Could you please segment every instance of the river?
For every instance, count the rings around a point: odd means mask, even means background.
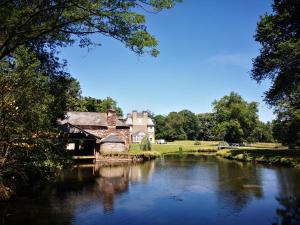
[[[88,165],[81,165],[71,170],[64,171],[59,177],[57,182],[45,185],[42,191],[36,192],[29,197],[21,197],[12,202],[6,203],[0,203],[0,224],[9,225],[106,225],[114,224],[131,225],[164,225],[188,225],[193,224],[202,225],[230,225],[235,224],[268,225],[285,223],[289,224],[300,224],[300,170],[288,168],[262,166],[232,161],[212,156],[196,156],[184,155],[180,156],[169,156],[139,164],[131,164],[114,166]]]

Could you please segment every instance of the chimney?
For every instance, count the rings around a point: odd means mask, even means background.
[[[112,108],[111,107],[108,111],[107,116],[107,123],[108,127],[113,128],[117,127],[116,126],[117,121],[117,117],[116,110]]]
[[[147,111],[143,111],[143,116],[144,118],[148,118],[148,112]]]

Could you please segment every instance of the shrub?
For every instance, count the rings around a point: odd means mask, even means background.
[[[151,147],[151,142],[149,140],[147,136],[145,136],[142,140],[140,146],[140,150],[146,151],[150,151],[152,146]]]
[[[179,153],[182,153],[183,152],[183,148],[181,147],[179,147]]]
[[[201,141],[196,141],[195,140],[194,145],[201,145]]]
[[[219,141],[219,146],[229,146],[229,144],[225,141],[221,141],[220,143]]]

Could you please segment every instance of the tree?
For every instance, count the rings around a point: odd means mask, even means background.
[[[197,134],[198,138],[196,139],[208,141],[213,140],[218,140],[219,138],[217,137],[216,130],[217,123],[215,114],[213,113],[202,113],[204,114],[199,114],[197,115],[198,119],[198,130]]]
[[[300,133],[300,72],[300,2],[288,0],[274,0],[273,7],[273,13],[267,13],[261,18],[257,26],[257,30],[255,36],[255,40],[261,44],[260,54],[253,60],[252,78],[259,82],[269,78],[272,83],[271,88],[265,94],[265,99],[267,103],[274,107],[277,114],[277,125],[281,124],[283,135],[278,136],[283,143],[293,147],[299,145]]]
[[[158,11],[171,8],[180,0],[124,0],[120,1],[114,0],[68,0],[64,1],[58,0],[48,0],[44,1],[40,0],[32,1],[6,0],[0,2],[0,61],[9,55],[20,46],[38,42],[46,46],[51,46],[56,45],[63,46],[71,44],[75,42],[75,38],[79,39],[79,45],[82,47],[97,44],[90,38],[91,34],[99,34],[111,37],[120,41],[127,47],[139,55],[148,52],[155,56],[158,54],[157,45],[157,40],[150,34],[149,34],[145,25],[145,16],[140,13],[142,11]]]
[[[158,115],[154,116],[155,131],[156,139],[166,139],[166,134],[167,130],[166,125],[166,117],[162,115]]]
[[[188,110],[183,110],[177,113],[179,114],[179,115],[182,119],[182,128],[184,131],[186,135],[188,140],[195,140],[197,139],[199,127],[198,126],[198,119],[196,115],[192,112]]]
[[[41,177],[45,178],[57,168],[62,166],[66,158],[63,149],[63,143],[61,143],[55,138],[57,133],[56,126],[56,120],[59,115],[64,115],[64,108],[56,107],[57,99],[56,94],[63,96],[69,90],[57,88],[53,89],[52,84],[58,82],[57,77],[53,76],[49,77],[46,70],[44,70],[43,65],[38,59],[36,55],[27,48],[21,47],[15,51],[14,56],[15,60],[11,63],[3,62],[0,63],[0,160],[0,185],[5,180],[14,178],[18,181],[18,178],[29,179],[33,177]],[[27,176],[32,173],[34,176]],[[56,87],[60,85],[53,85]]]
[[[166,120],[166,126],[167,130],[166,139],[169,140],[173,141],[176,140],[186,140],[187,138],[187,136],[183,128],[183,118],[179,113],[175,112],[170,112],[167,117]]]
[[[300,111],[296,109],[295,111],[293,107],[285,107],[278,111],[278,113],[277,117],[273,122],[273,134],[275,139],[281,141],[283,145],[287,145],[292,149],[293,149],[300,145]]]
[[[264,123],[260,121],[257,121],[257,124],[255,128],[252,132],[251,137],[253,141],[262,142],[274,142],[272,127],[272,125],[270,122]]]
[[[149,136],[144,136],[142,140],[140,145],[140,149],[144,151],[150,151],[151,149],[151,143],[148,137]]]
[[[255,102],[247,103],[239,94],[232,92],[227,96],[225,96],[219,100],[213,102],[213,107],[216,117],[218,123],[217,127],[217,131],[221,137],[222,136],[225,141],[232,143],[240,143],[244,141],[253,141],[251,138],[252,131],[254,130],[257,124],[258,119],[257,112],[257,103]]]
[[[106,99],[99,99],[91,97],[87,97],[77,96],[75,97],[70,95],[68,101],[73,103],[69,105],[68,110],[69,111],[73,111],[92,112],[100,112],[107,113],[110,108],[114,108],[116,111],[118,116],[123,116],[123,112],[121,108],[117,106],[117,102],[108,96]]]

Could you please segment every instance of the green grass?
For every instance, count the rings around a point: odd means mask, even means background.
[[[272,155],[276,156],[294,154],[300,154],[300,151],[296,153],[290,153],[290,151],[287,151],[287,148],[278,143],[255,143],[248,147],[240,147],[235,150],[226,150],[218,151],[219,141],[200,141],[200,145],[195,145],[195,141],[184,140],[186,141],[179,141],[169,142],[166,144],[152,144],[152,151],[143,151],[139,149],[139,144],[130,144],[130,150],[125,154],[134,155],[154,155],[158,156],[164,154],[174,153],[178,153],[181,151],[178,149],[182,148],[182,152],[197,152],[201,153],[210,152],[218,152],[220,156],[223,154],[228,155],[229,151],[234,151],[234,155],[243,154],[241,153],[249,152],[246,154],[252,154],[253,156],[258,155],[258,156],[263,155]]]
[[[219,142],[203,142],[202,141],[200,145],[194,145],[195,141],[173,141],[175,142],[170,142],[167,144],[152,144],[152,152],[155,152],[160,155],[163,154],[171,153],[175,153],[179,152],[179,148],[181,147],[182,148],[182,152],[188,152],[209,151],[216,151]],[[139,144],[131,144],[129,153],[134,154],[138,154],[142,152],[144,152],[139,149]]]

